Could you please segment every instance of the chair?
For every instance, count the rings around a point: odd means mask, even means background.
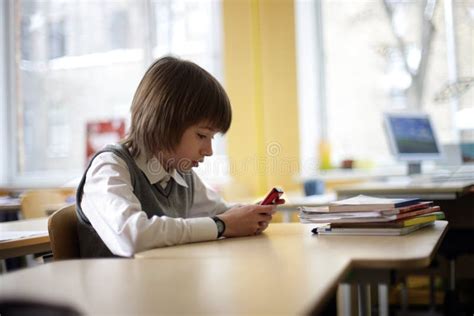
[[[48,211],[55,210],[62,206],[66,204],[67,196],[63,190],[59,189],[58,190],[52,189],[47,189],[43,190],[38,190],[26,191],[21,197],[21,210],[23,218],[26,219],[36,218],[48,216]]]
[[[53,213],[49,218],[48,225],[48,229],[54,260],[59,260],[76,259],[80,258],[79,243],[77,231],[77,217],[74,204],[66,206]]]

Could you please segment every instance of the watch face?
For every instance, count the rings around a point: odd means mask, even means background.
[[[217,229],[218,233],[218,237],[221,237],[225,230],[225,223],[220,219],[217,216],[212,218],[216,224]]]
[[[221,220],[218,220],[216,223],[219,234],[223,233],[224,229],[224,226]]]

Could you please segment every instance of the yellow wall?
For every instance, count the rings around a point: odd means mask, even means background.
[[[292,178],[299,172],[298,107],[297,103],[294,13],[294,4],[292,0],[223,0],[225,86],[233,105],[233,119],[232,126],[228,134],[228,150],[231,166],[231,174],[235,181],[232,185],[232,195],[227,189],[227,198],[236,198],[263,195],[273,186],[281,186],[287,191],[299,188]]]

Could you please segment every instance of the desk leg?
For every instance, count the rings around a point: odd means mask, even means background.
[[[378,297],[379,315],[382,316],[387,316],[389,315],[388,310],[389,310],[388,297],[388,285],[386,284],[379,284],[378,287]]]
[[[338,316],[351,316],[352,314],[352,288],[351,284],[345,283],[341,283],[338,288],[338,299],[337,306]]]
[[[370,285],[368,284],[359,284],[357,285],[358,293],[358,297],[359,315],[362,316],[371,316],[371,302]]]
[[[351,284],[347,283],[341,283],[338,288],[338,316],[351,316],[353,309],[356,307],[352,305],[352,288]],[[357,305],[359,315],[371,315],[371,298],[370,285],[366,284],[356,284],[357,288],[358,302],[358,307]],[[388,310],[389,312],[388,303],[388,284],[378,284],[378,300],[379,310],[378,315],[383,316],[388,316]]]
[[[348,311],[362,315],[371,315],[372,308],[371,295],[371,285],[377,286],[378,292],[378,315],[385,316],[389,316],[388,291],[388,286],[390,283],[390,270],[382,269],[354,269],[349,274],[339,288],[341,292],[338,308],[345,309],[337,314],[341,315]],[[355,285],[357,290],[358,306],[356,310],[352,312],[351,305],[351,285]]]

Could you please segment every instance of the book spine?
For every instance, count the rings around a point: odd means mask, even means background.
[[[438,206],[433,206],[428,208],[427,208],[410,212],[403,213],[396,215],[396,219],[405,219],[412,218],[419,215],[436,212],[440,211],[440,207]]]
[[[432,226],[434,221],[426,223],[423,223],[407,227],[399,228],[334,228],[330,226],[326,226],[320,227],[313,229],[313,233],[324,235],[364,235],[381,236],[385,235],[387,236],[404,235],[415,231],[425,227]]]
[[[371,203],[355,204],[330,204],[328,208],[330,213],[331,212],[360,211],[373,211],[375,210],[380,212],[397,210],[399,212],[404,212],[409,211],[413,209],[417,209],[426,207],[433,203],[430,201],[422,202],[418,199],[409,199],[409,200],[391,203],[378,203],[369,204]]]
[[[413,217],[415,218],[398,220],[392,222],[370,223],[337,223],[331,224],[331,227],[336,228],[400,228],[407,227],[419,224],[432,222],[436,220],[441,219],[437,214],[428,213],[427,216]]]
[[[395,203],[394,202],[394,207],[397,208],[405,207],[418,204],[420,201],[421,200],[417,198],[415,199],[408,199],[408,200]]]
[[[333,205],[335,206],[330,205],[329,208],[329,212],[335,212],[333,213],[342,212],[357,212],[372,211],[376,210],[380,212],[385,211],[390,211],[394,209],[393,207],[388,207],[385,205]]]
[[[432,201],[428,201],[426,202],[421,202],[417,204],[409,206],[397,208],[395,209],[399,212],[397,213],[404,213],[416,210],[423,209],[429,207],[433,205],[433,203]]]

